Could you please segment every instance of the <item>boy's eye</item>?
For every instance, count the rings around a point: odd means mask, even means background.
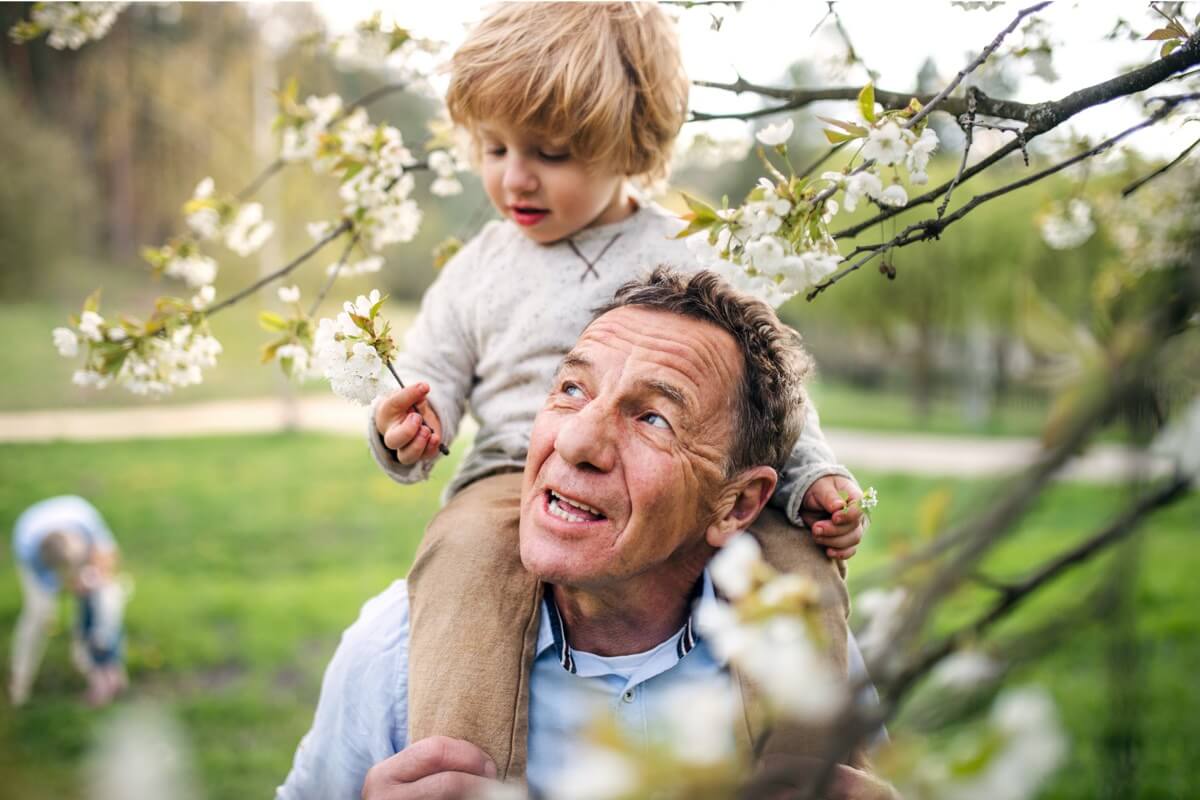
[[[653,412],[648,412],[642,416],[642,420],[647,422],[652,426],[668,430],[671,429],[670,423],[660,414]]]
[[[568,160],[570,156],[569,152],[556,153],[541,151],[539,151],[539,157],[548,162],[556,163]]]
[[[489,146],[485,149],[488,155],[498,157],[505,155],[506,149],[504,146],[495,145]]]

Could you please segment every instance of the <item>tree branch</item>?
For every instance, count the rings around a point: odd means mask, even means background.
[[[1181,102],[1197,99],[1197,95],[1183,95],[1167,98],[1151,98],[1162,102],[1162,107],[1142,122],[1125,130],[1090,149],[1036,173],[974,197],[948,217],[927,219],[910,225],[894,238],[876,249],[867,257],[842,268],[812,288],[806,296],[809,301],[877,256],[891,249],[939,237],[946,227],[961,219],[981,204],[1043,179],[1072,165],[1103,152],[1125,137],[1162,119]],[[1018,143],[1010,143],[1015,148]]]
[[[959,71],[949,84],[903,125],[907,128],[911,128],[917,124],[946,99],[955,88],[972,72],[985,62],[990,55],[997,49],[1009,33],[1015,30],[1023,19],[1027,16],[1041,10],[1050,5],[1050,0],[1045,1],[1021,10],[1009,25],[999,33],[991,43],[971,62],[964,69]]]
[[[1200,139],[1197,139],[1170,162],[1140,179],[1139,179],[1122,189],[1122,197],[1127,197],[1149,182],[1168,171],[1186,158],[1189,153],[1200,144]]]
[[[1187,42],[1166,57],[1141,68],[1069,94],[1056,101],[1029,106],[1023,121],[1029,123],[1023,131],[1025,143],[1053,129],[1082,111],[1150,88],[1175,73],[1200,63],[1200,32],[1191,35]],[[913,199],[904,208],[889,208],[870,218],[832,234],[835,239],[852,237],[906,210],[935,200],[949,188],[951,181],[947,182]],[[1020,147],[1020,142],[1010,142],[965,172],[963,182]],[[991,116],[997,116],[985,110],[985,102],[981,95],[978,106],[979,113]],[[943,110],[951,110],[948,104]]]
[[[361,229],[351,236],[340,256],[331,269],[329,276],[311,305],[307,313],[309,317],[314,316],[321,304],[338,277],[340,272],[353,248],[361,238]]]
[[[982,615],[945,637],[938,643],[927,649],[920,658],[888,683],[886,689],[889,702],[894,702],[943,659],[967,642],[978,637],[1007,616],[1032,595],[1065,572],[1088,561],[1108,547],[1130,535],[1144,521],[1149,513],[1162,508],[1186,495],[1191,482],[1190,476],[1178,475],[1131,504],[1105,528],[1049,562],[1016,584],[1005,588],[1000,598]]]
[[[288,274],[298,266],[339,236],[349,230],[351,226],[349,220],[343,220],[339,225],[305,251],[282,267],[232,295],[228,298],[206,309],[205,314],[208,318],[234,304],[274,281]]]

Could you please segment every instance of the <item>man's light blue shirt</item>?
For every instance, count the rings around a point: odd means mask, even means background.
[[[299,744],[291,772],[276,793],[276,800],[357,800],[368,769],[403,749],[407,745],[409,608],[406,582],[400,579],[364,605],[357,621],[346,630],[325,675],[312,727]],[[626,656],[602,657],[568,648],[552,605],[544,603],[531,681],[527,781],[534,792],[550,785],[581,740],[581,732],[598,709],[606,709],[630,737],[646,739],[669,714],[668,704],[677,689],[700,682],[731,679],[702,639],[693,635],[691,618],[675,635],[648,652]],[[864,674],[861,658],[851,637],[850,644],[851,676]],[[712,582],[705,571],[699,597],[713,598]]]
[[[276,794],[277,800],[359,798],[364,778],[370,767],[402,750],[407,745],[407,718],[409,607],[406,583],[402,579],[365,604],[357,621],[347,629],[325,674],[313,726],[300,742],[291,772]],[[534,792],[550,784],[580,741],[580,733],[598,709],[608,709],[631,736],[646,737],[657,719],[664,719],[672,691],[697,680],[729,679],[704,642],[693,635],[691,620],[669,639],[645,653],[607,658],[570,649],[551,620],[551,609],[544,605],[530,687],[530,730],[526,779]],[[702,594],[712,597],[713,587],[705,572]]]

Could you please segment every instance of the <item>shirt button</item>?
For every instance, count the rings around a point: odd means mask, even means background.
[[[627,703],[633,702],[635,694],[634,690],[631,689],[624,692],[622,696],[623,701]]]

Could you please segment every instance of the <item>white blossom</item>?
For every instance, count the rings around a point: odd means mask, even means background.
[[[256,252],[274,232],[274,223],[263,220],[263,209],[261,203],[246,203],[239,208],[235,218],[225,233],[225,242],[228,247],[244,257]]]
[[[314,367],[318,364],[325,377],[330,380],[332,390],[340,396],[363,405],[369,405],[379,393],[383,363],[375,349],[362,341],[357,341],[352,338],[360,333],[346,311],[342,312],[335,320],[325,319],[320,320],[314,339],[313,353]]]
[[[892,184],[885,188],[878,198],[879,203],[882,205],[896,207],[902,207],[908,204],[908,195],[904,188],[899,184]]]
[[[887,166],[900,162],[908,153],[908,147],[902,136],[901,129],[895,122],[889,120],[877,127],[872,127],[868,132],[868,138],[862,149],[862,155],[864,159],[874,160],[878,165]]]
[[[60,355],[67,358],[72,358],[78,355],[79,344],[79,340],[75,332],[68,328],[62,327],[57,327],[52,331],[53,343]]]
[[[209,206],[203,206],[188,214],[185,219],[186,224],[197,236],[204,240],[211,240],[217,238],[220,233],[220,215],[216,208]]]
[[[997,677],[1000,671],[999,665],[983,653],[973,650],[965,650],[953,653],[942,661],[932,673],[931,680],[936,684],[951,690],[966,691],[988,682]]]
[[[277,291],[277,295],[280,301],[284,303],[295,303],[299,302],[300,296],[300,290],[298,286],[294,285],[289,287],[280,287]]]
[[[309,236],[315,241],[319,241],[329,235],[335,227],[335,223],[327,221],[317,221],[306,224],[306,230]]]
[[[869,487],[859,500],[859,506],[864,511],[869,511],[878,506],[878,495],[877,490],[873,487]]]
[[[202,179],[197,185],[193,193],[193,199],[199,200],[208,199],[213,195],[215,188],[214,179],[210,176]]]
[[[276,359],[281,362],[286,362],[290,361],[291,367],[289,371],[291,375],[297,378],[305,378],[308,374],[310,355],[309,351],[300,344],[290,343],[277,348],[275,352]]]
[[[128,2],[62,2],[58,3],[41,3],[34,6],[30,16],[33,22],[48,30],[47,44],[54,49],[77,49],[90,40],[99,40],[106,35],[119,14],[128,6]]]
[[[550,796],[564,800],[615,800],[629,795],[637,786],[637,771],[630,759],[621,753],[611,749],[597,746],[587,746],[573,752],[556,779],[551,783]]]
[[[859,645],[868,662],[883,662],[884,658],[891,652],[894,638],[899,631],[899,627],[902,620],[901,613],[907,599],[907,592],[901,586],[890,590],[874,589],[863,593],[856,598],[855,605],[866,623],[862,630],[856,634]]]
[[[79,327],[80,332],[88,339],[94,342],[102,342],[104,337],[101,327],[104,323],[103,317],[93,311],[82,311]]]
[[[914,173],[925,173],[932,154],[939,144],[938,138],[932,126],[926,126],[919,137],[912,142],[905,159],[907,168],[914,183],[923,183],[928,179],[917,181]]]
[[[765,146],[778,146],[786,144],[793,134],[794,128],[794,122],[790,119],[786,119],[783,123],[777,124],[769,124],[755,134],[756,139]]]
[[[763,560],[761,548],[754,536],[743,532],[735,535],[720,549],[709,565],[710,574],[717,589],[730,599],[738,599],[748,594],[753,587],[755,569]]]
[[[456,195],[462,192],[463,188],[461,182],[455,178],[451,177],[438,177],[432,183],[430,189],[431,193],[437,196],[442,197]]]
[[[1082,199],[1074,198],[1068,204],[1066,214],[1059,208],[1042,220],[1041,227],[1042,238],[1049,247],[1056,250],[1072,249],[1080,246],[1088,240],[1096,230],[1090,205]]]
[[[211,285],[207,285],[200,288],[197,294],[191,300],[192,307],[196,310],[202,310],[208,306],[212,302],[215,297],[215,288]]]
[[[119,342],[124,340],[128,337],[126,331],[118,325],[114,325],[107,330],[107,337],[110,341]]]
[[[183,279],[190,287],[201,287],[213,284],[217,273],[217,263],[211,258],[198,253],[174,258],[167,263],[164,269],[166,275]]]
[[[846,177],[843,204],[846,211],[854,212],[860,199],[865,196],[878,200],[883,192],[882,182],[878,176],[869,170],[862,170]]]
[[[715,679],[695,682],[669,690],[663,702],[665,717],[661,731],[655,731],[679,760],[690,764],[703,765],[717,764],[735,754],[734,721],[740,705],[729,680]]]

